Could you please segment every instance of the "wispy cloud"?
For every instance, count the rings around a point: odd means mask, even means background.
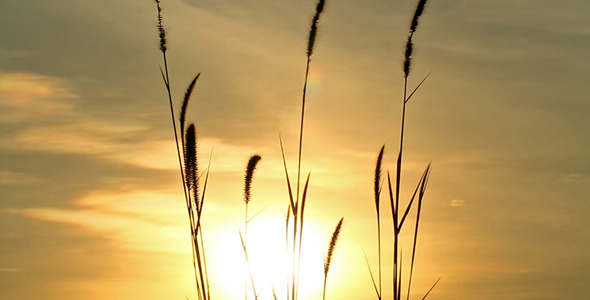
[[[34,183],[40,181],[35,175],[29,174],[22,172],[16,172],[8,170],[0,170],[0,185],[16,185]]]
[[[590,182],[590,177],[588,174],[584,174],[572,173],[573,174],[569,174],[563,177],[561,180],[570,183],[585,183]]]
[[[66,209],[56,208],[43,208],[11,209],[6,212],[41,221],[75,225],[100,234],[114,241],[122,248],[143,251],[177,253],[186,253],[185,242],[188,237],[185,228],[182,201],[178,201],[178,194],[153,191],[133,191],[120,193],[99,191],[91,193],[75,201],[73,208]]]
[[[72,100],[78,96],[68,88],[65,80],[60,78],[40,75],[32,73],[20,72],[8,72],[0,70],[0,106],[9,111],[0,115],[0,121],[7,122],[17,122],[30,121],[41,116],[47,115],[62,114],[71,112],[74,107]]]
[[[465,205],[465,201],[460,199],[453,199],[452,201],[451,199],[450,205],[453,207],[464,207]]]
[[[0,273],[13,273],[20,272],[24,271],[22,269],[14,268],[4,268],[0,267]]]

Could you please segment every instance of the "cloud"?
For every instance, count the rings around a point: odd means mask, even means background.
[[[16,172],[8,170],[0,170],[0,185],[19,185],[24,184],[35,183],[39,181],[37,177],[33,175],[22,172]]]
[[[561,179],[562,181],[570,183],[581,183],[590,182],[590,176],[589,176],[585,174],[571,173],[573,174],[568,174]]]
[[[172,139],[151,139],[147,133],[148,129],[146,126],[131,124],[118,124],[105,121],[81,120],[74,124],[66,124],[31,128],[24,131],[9,141],[0,141],[0,147],[18,151],[41,151],[45,152],[89,155],[133,165],[155,169],[178,169],[178,164],[175,144]],[[248,155],[261,151],[261,148],[246,146],[236,146],[225,143],[223,140],[215,138],[204,138],[199,141],[200,159],[203,164],[209,160],[210,151],[212,151],[215,158],[215,170],[220,172],[235,171],[237,166],[243,165]],[[271,152],[264,149],[265,153]],[[238,166],[237,170],[241,170]]]
[[[110,120],[103,116],[97,117],[81,109],[81,96],[72,91],[67,79],[23,72],[8,72],[0,70],[0,105],[6,113],[0,114],[0,125],[20,124],[9,134],[0,138],[0,148],[16,152],[28,151],[88,155],[153,169],[178,169],[177,156],[173,140],[154,137],[150,124],[140,123],[142,120]],[[225,157],[236,157],[235,153],[252,153],[260,150],[249,146],[233,146],[225,143],[220,138],[200,139],[202,157],[209,156],[209,149],[215,147],[216,154]],[[23,174],[0,173],[0,183],[5,184],[25,181]],[[216,166],[218,171],[235,170],[235,161],[224,159]],[[242,160],[236,165],[243,165]]]
[[[464,207],[465,205],[465,201],[460,199],[452,199],[450,205],[453,207]]]
[[[71,112],[74,107],[72,100],[78,96],[68,88],[64,79],[23,72],[8,72],[0,70],[0,104],[7,112],[0,115],[0,121],[7,122],[18,122],[29,121],[37,119],[41,116],[60,114]]]
[[[0,115],[0,125],[20,124],[0,140],[0,147],[17,152],[24,151],[41,151],[45,152],[95,155],[149,168],[163,169],[175,167],[173,142],[159,140],[151,140],[148,134],[148,126],[132,122],[110,121],[103,118],[96,118],[80,110],[79,105],[80,96],[74,93],[65,79],[24,72],[8,72],[0,70],[0,106],[4,112]],[[14,184],[30,181],[24,178],[24,174],[3,171],[0,175],[0,184]]]
[[[105,121],[99,121],[85,120],[81,119],[78,122],[46,126],[39,126],[27,129],[22,132],[13,139],[17,144],[10,148],[20,148],[30,150],[44,151],[58,153],[92,154],[99,155],[103,155],[123,151],[132,141],[125,142],[126,139],[131,139],[144,130],[144,127],[137,125],[132,125],[118,124]]]
[[[24,271],[22,269],[14,268],[0,268],[0,273],[15,273]]]
[[[183,206],[185,202],[179,200],[177,195],[171,193],[142,190],[118,193],[102,191],[92,192],[76,200],[72,209],[51,208],[10,209],[6,212],[38,220],[80,226],[114,240],[121,248],[151,252],[186,253],[187,232],[185,228]]]

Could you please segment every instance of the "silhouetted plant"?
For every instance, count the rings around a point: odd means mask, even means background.
[[[319,21],[325,7],[325,0],[319,0],[316,6],[316,10],[311,23],[306,51],[306,68],[304,77],[299,134],[298,158],[297,169],[296,194],[293,195],[282,142],[280,141],[283,162],[288,189],[289,201],[289,207],[287,211],[286,224],[286,239],[287,247],[291,246],[292,273],[290,278],[287,278],[287,299],[296,300],[298,295],[301,258],[303,234],[304,216],[307,197],[307,192],[311,173],[309,173],[305,182],[301,196],[300,195],[300,187],[302,156],[304,132],[304,126],[306,102],[308,78],[310,68],[311,58],[313,54],[317,36]]]
[[[410,295],[417,243],[418,231],[423,199],[431,168],[429,163],[426,168],[409,202],[403,212],[403,216],[400,204],[400,189],[401,185],[404,137],[406,110],[406,105],[428,76],[423,79],[408,96],[407,92],[408,80],[411,70],[413,49],[413,37],[418,27],[419,19],[424,11],[427,0],[419,0],[410,24],[409,33],[404,51],[403,72],[404,81],[399,149],[396,164],[395,181],[393,185],[388,171],[387,176],[388,193],[390,202],[393,232],[393,242],[392,291],[394,300],[401,300],[402,294],[402,256],[400,248],[400,234],[406,218],[417,197],[416,221],[414,227],[414,231],[408,279],[408,285],[406,293],[408,300]],[[376,283],[368,261],[369,270],[378,299],[383,299],[382,286],[381,230],[380,202],[382,166],[385,145],[378,154],[375,171],[374,184],[374,193],[377,221],[377,231],[378,239],[377,243],[378,253],[378,278]],[[426,294],[423,299],[427,296],[438,282],[438,279]]]
[[[184,94],[177,127],[167,59],[168,50],[160,0],[155,0],[157,9],[157,27],[163,63],[161,74],[166,88],[170,110],[180,172],[189,221],[197,297],[201,300],[211,300],[210,294],[201,221],[205,199],[209,168],[200,172],[197,128],[195,124],[186,125],[187,107],[200,75],[199,73],[191,80]],[[414,226],[410,263],[407,290],[407,300],[410,297],[422,204],[431,169],[430,164],[425,169],[407,205],[402,209],[400,202],[400,196],[406,115],[406,105],[428,77],[428,75],[408,94],[408,80],[412,69],[413,53],[413,37],[418,28],[419,20],[424,11],[427,0],[419,0],[411,22],[404,52],[403,71],[404,80],[399,149],[396,164],[394,182],[388,171],[386,180],[390,205],[393,231],[393,245],[392,286],[393,300],[402,300],[402,258],[400,240],[400,235],[405,221],[412,208],[416,207],[416,220]],[[305,184],[301,185],[301,171],[303,150],[305,115],[308,79],[311,60],[318,35],[319,22],[325,7],[325,0],[318,0],[309,32],[306,50],[306,65],[301,102],[301,109],[297,158],[297,175],[294,194],[290,178],[282,140],[279,138],[281,152],[289,200],[285,222],[285,249],[291,265],[290,274],[286,274],[286,300],[296,300],[298,296],[305,209],[311,173],[306,176]],[[383,164],[385,145],[380,150],[376,161],[373,191],[377,222],[378,274],[376,281],[367,258],[367,264],[378,300],[383,298],[382,267],[382,217],[380,211],[383,182]],[[245,205],[244,234],[240,232],[240,236],[254,296],[257,300],[260,291],[256,289],[248,255],[248,223],[253,219],[248,216],[248,205],[251,199],[252,184],[254,171],[262,156],[252,155],[248,162],[244,179],[244,201]],[[324,262],[323,300],[325,299],[327,279],[338,238],[341,232],[343,220],[341,218],[333,233]],[[437,280],[422,299],[426,298],[439,281]],[[273,297],[277,299],[274,287],[272,287]]]
[[[198,299],[209,300],[210,296],[205,253],[203,237],[201,227],[201,218],[208,178],[208,167],[205,173],[205,180],[201,189],[200,178],[203,174],[199,172],[197,139],[196,126],[191,123],[185,131],[186,114],[187,107],[196,83],[201,74],[197,74],[187,87],[181,108],[181,112],[179,116],[179,124],[180,128],[177,127],[167,59],[167,45],[165,29],[163,25],[162,10],[159,0],[155,0],[157,11],[158,24],[157,25],[162,56],[164,66],[161,69],[161,73],[167,92],[170,111],[180,173],[183,185],[183,192],[186,204],[188,214],[191,237],[192,257]]]
[[[339,237],[343,222],[343,218],[341,218],[336,227],[332,235],[326,256],[324,262],[324,272],[323,295],[323,299],[325,300],[326,296],[326,289],[327,279],[331,264],[332,258],[333,255],[335,250],[338,238]]]
[[[254,172],[258,163],[261,159],[261,155],[252,155],[249,159],[246,167],[246,171],[244,181],[244,199],[245,207],[244,230],[244,236],[240,233],[241,242],[243,247],[246,262],[248,271],[248,275],[250,279],[253,293],[257,300],[259,295],[256,288],[252,271],[251,263],[248,257],[247,236],[248,238],[248,224],[252,219],[248,218],[248,205],[251,199],[251,187],[253,179]],[[247,299],[247,289],[244,297]]]

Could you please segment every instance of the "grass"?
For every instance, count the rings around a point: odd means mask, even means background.
[[[341,231],[343,222],[343,218],[341,218],[334,230],[334,231],[331,238],[329,246],[324,263],[324,272],[323,295],[323,299],[325,300],[326,296],[326,289],[328,274],[330,269],[332,257],[334,253],[336,246],[337,241]]]
[[[247,239],[248,235],[248,223],[252,220],[248,216],[248,205],[251,199],[251,195],[253,176],[257,165],[261,159],[260,155],[255,154],[250,157],[247,164],[245,177],[244,180],[244,199],[245,207],[244,230],[244,237],[240,232],[240,238],[244,252],[245,258],[247,265],[248,273],[252,287],[252,291],[254,295],[255,299],[257,299],[259,295],[256,288],[252,271],[252,267],[248,255],[247,245],[248,245]],[[245,288],[245,299],[247,299],[248,292]]]
[[[378,261],[377,274],[374,274],[368,259],[366,261],[377,299],[384,299],[383,286],[382,232],[381,197],[383,185],[387,184],[387,194],[390,206],[393,249],[391,271],[392,275],[391,290],[393,300],[401,300],[403,295],[409,300],[412,285],[422,205],[431,169],[430,163],[425,169],[411,197],[403,207],[400,201],[407,104],[429,76],[428,75],[409,93],[408,88],[413,58],[413,38],[426,5],[427,0],[419,0],[410,24],[403,60],[403,77],[404,81],[399,145],[393,181],[388,170],[386,180],[383,175],[383,164],[385,153],[385,146],[381,147],[376,161],[373,190],[376,215]],[[160,0],[155,0],[158,19],[157,25],[163,64],[161,72],[167,93],[183,189],[188,215],[191,237],[191,243],[197,300],[211,300],[201,219],[205,200],[209,169],[201,171],[199,165],[198,138],[195,124],[186,125],[186,111],[200,74],[198,74],[191,80],[184,94],[177,125],[167,60],[167,50],[166,32],[162,22],[162,12]],[[296,178],[293,186],[288,170],[283,141],[279,138],[288,196],[287,212],[285,219],[285,252],[289,258],[290,270],[285,276],[285,300],[298,300],[301,271],[302,247],[304,236],[305,210],[311,175],[310,171],[302,185],[302,169],[305,117],[308,77],[316,42],[321,18],[326,5],[325,0],[318,0],[310,26],[306,50],[306,64],[301,102]],[[248,223],[255,218],[248,215],[248,205],[251,199],[254,170],[261,159],[261,155],[252,155],[247,163],[244,181],[244,231],[239,233],[251,289],[245,285],[244,298],[253,295],[257,300],[261,291],[256,287],[248,252]],[[415,211],[416,218],[413,226],[410,265],[407,270],[402,267],[401,235],[403,228],[412,227],[405,222],[411,211]],[[328,276],[343,222],[343,217],[337,224],[330,240],[324,262],[323,299],[326,299],[326,291]],[[439,281],[437,280],[422,299],[426,298]],[[279,298],[274,287],[272,287],[274,300]]]
[[[392,291],[393,300],[402,300],[403,284],[403,276],[401,244],[401,233],[406,218],[416,202],[416,220],[414,228],[407,288],[405,289],[406,299],[410,299],[410,296],[418,237],[418,232],[423,200],[432,165],[428,164],[413,193],[405,209],[400,205],[400,196],[404,147],[404,139],[407,105],[412,98],[430,74],[429,74],[414,88],[412,92],[408,94],[408,80],[411,72],[413,49],[413,38],[418,28],[419,20],[425,8],[427,0],[419,0],[412,18],[410,26],[404,53],[403,70],[404,83],[403,88],[402,111],[401,119],[399,148],[396,162],[395,179],[393,183],[389,172],[387,172],[387,183],[393,234],[393,242]],[[376,212],[377,228],[378,270],[377,282],[367,260],[377,299],[383,299],[381,240],[381,200],[380,196],[382,189],[382,168],[385,146],[382,146],[377,157],[374,179],[374,195]],[[432,287],[422,299],[425,299],[438,282],[438,279]]]

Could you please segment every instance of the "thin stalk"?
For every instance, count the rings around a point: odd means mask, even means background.
[[[242,241],[244,244],[244,252],[246,252],[247,244],[248,221],[248,202],[246,202],[245,205],[244,227],[244,241]],[[245,283],[244,298],[246,300],[248,299],[247,292],[247,284]],[[246,282],[248,278],[244,278],[244,281]],[[247,261],[248,267],[249,270],[249,264]],[[247,259],[247,254],[246,256],[246,261]]]
[[[405,124],[407,84],[407,77],[404,77],[403,102],[400,135],[400,142],[399,151],[396,169],[396,176],[395,195],[396,207],[399,207],[399,198],[401,183],[401,176],[402,162],[403,150],[404,134]],[[399,235],[400,233],[398,219],[398,211],[396,210],[393,217],[394,221],[394,270],[395,274],[394,283],[394,290],[395,300],[399,300],[401,288],[398,283],[399,280],[398,275],[399,270],[398,265],[398,257]]]
[[[291,212],[291,205],[289,205],[288,208],[286,217],[285,238],[286,243],[285,244],[285,258],[288,258],[289,254],[289,223]],[[285,273],[286,281],[286,296],[285,300],[289,298],[289,277],[287,269]]]
[[[304,212],[307,196],[307,192],[311,173],[308,173],[304,188],[301,202],[300,219],[299,238],[298,253],[298,257],[297,261],[299,266],[301,261],[302,245],[303,222],[304,220]],[[298,291],[299,283],[299,278],[300,272],[297,272],[297,281],[296,288]]]
[[[376,294],[380,300],[381,298],[381,296],[374,277],[373,273],[371,269],[370,264],[365,251],[366,250],[362,249],[368,269]]]
[[[297,184],[296,197],[297,201],[299,200],[300,186],[300,173],[301,169],[302,151],[303,143],[304,121],[305,112],[306,96],[306,91],[307,87],[309,70],[311,58],[309,55],[307,58],[305,75],[304,82],[302,100],[302,104],[300,124],[298,156]]]
[[[393,277],[393,283],[392,285],[394,300],[397,293],[397,248],[398,234],[396,218],[398,208],[395,202],[392,189],[391,177],[389,172],[387,172],[388,189],[390,201],[392,217],[392,220],[394,232],[393,236],[394,240],[394,253],[393,257],[394,261],[392,273]]]
[[[297,240],[298,218],[298,204],[296,201],[295,208],[295,209],[293,213],[293,230],[292,257],[292,279],[291,277],[292,283],[291,282],[292,288],[292,292],[291,290],[292,296],[292,300],[296,300],[296,277],[298,266],[296,258],[297,258],[296,252],[297,246]]]
[[[209,162],[205,174],[205,178],[201,195],[201,199],[199,204],[196,208],[198,218],[195,227],[195,233],[200,243],[200,247],[203,259],[201,260],[203,273],[201,273],[201,277],[205,279],[202,288],[205,299],[210,299],[210,287],[207,269],[206,258],[203,238],[201,224],[201,217],[203,208],[205,201],[206,191],[208,186],[208,182],[212,157],[212,151],[209,158]]]
[[[424,296],[421,300],[425,300],[426,298],[434,288],[441,279],[440,276],[433,285]]]
[[[243,249],[245,256],[251,281],[252,288],[256,299],[258,298],[258,294],[256,291],[255,283],[254,282],[253,275],[250,262],[248,256],[247,248],[246,247],[245,242],[241,233],[238,234],[240,234],[240,238],[242,243]]]
[[[284,170],[285,170],[285,174],[288,190],[289,197],[290,203],[290,212],[294,212],[296,210],[295,208],[295,204],[294,200],[291,186],[289,176],[284,150],[284,149],[281,136],[279,135],[280,146],[283,164]]]
[[[430,165],[429,164],[425,171],[422,181],[421,180],[420,193],[418,199],[418,203],[414,235],[412,251],[410,271],[409,275],[407,300],[409,300],[409,294],[411,287],[413,272],[414,267],[415,255],[417,244],[418,232],[419,224],[421,213],[422,203],[423,197],[428,180],[429,176]]]
[[[302,220],[299,220],[300,181],[303,143],[304,129],[304,122],[306,99],[306,94],[308,79],[311,57],[308,55],[306,63],[306,67],[302,97],[301,117],[300,122],[299,139],[298,154],[297,177],[294,217],[293,242],[293,276],[292,299],[297,300],[297,295],[299,283],[299,271],[301,244]],[[296,252],[297,244],[299,249],[299,253]],[[297,234],[298,230],[300,238],[297,238]],[[299,222],[301,225],[297,226]]]

